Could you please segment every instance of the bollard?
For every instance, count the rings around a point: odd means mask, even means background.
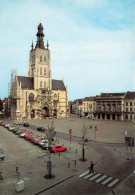
[[[68,168],[70,168],[70,162],[68,162]]]

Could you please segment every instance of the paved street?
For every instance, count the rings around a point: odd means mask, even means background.
[[[52,173],[56,176],[52,179],[44,179],[44,175],[47,174],[47,169],[48,153],[37,146],[14,134],[3,127],[0,127],[0,147],[4,150],[6,157],[4,161],[0,163],[0,171],[3,172],[4,182],[0,184],[1,194],[16,194],[15,189],[15,185],[19,180],[15,172],[15,167],[18,166],[21,174],[21,180],[23,180],[25,184],[25,190],[19,193],[22,194],[94,194],[96,195],[101,194],[108,195],[112,194],[112,190],[117,191],[117,194],[123,195],[125,192],[132,193],[133,189],[132,185],[133,175],[135,160],[134,156],[135,154],[134,148],[132,148],[132,152],[128,147],[128,151],[124,144],[125,131],[127,131],[128,135],[134,135],[134,125],[131,123],[126,123],[111,121],[90,121],[92,120],[76,117],[72,117],[65,119],[54,119],[54,125],[57,132],[56,136],[59,143],[68,146],[67,152],[52,154]],[[88,133],[88,138],[94,141],[89,141],[85,151],[85,156],[87,160],[83,162],[80,160],[82,157],[82,151],[80,138],[82,135],[81,131],[85,121]],[[45,127],[53,121],[51,119],[37,121],[35,120],[27,121],[33,125],[29,127],[34,131],[36,131],[35,126],[43,126]],[[98,163],[95,166],[95,171],[94,175],[90,175],[87,169],[90,165],[91,160]],[[71,146],[69,139],[68,130],[72,128],[73,134]],[[108,133],[113,134],[113,129],[117,129],[117,141],[114,140],[115,135],[110,137]],[[98,128],[97,138],[95,143],[94,136],[94,128],[96,124]],[[122,189],[123,182],[125,182],[125,187],[129,183],[127,190],[123,192]],[[131,181],[126,182],[126,178],[131,175]],[[91,131],[89,127],[91,123],[93,127]],[[44,133],[38,133],[44,136]],[[129,185],[131,186],[129,191]],[[100,142],[102,139],[103,143]]]

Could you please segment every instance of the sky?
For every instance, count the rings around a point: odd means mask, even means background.
[[[0,0],[0,98],[3,99],[8,96],[8,86],[11,82],[11,73],[13,70],[17,71],[17,76],[28,76],[29,64],[29,53],[31,49],[32,39],[35,46],[37,38],[36,36],[38,24],[41,22],[44,28],[44,32],[45,36],[44,41],[46,46],[47,40],[48,40],[51,53],[51,61],[52,79],[63,80],[68,89],[68,97],[69,101],[73,101],[77,99],[98,95],[102,92],[107,93],[111,93],[131,91],[135,91],[135,0],[11,0]]]

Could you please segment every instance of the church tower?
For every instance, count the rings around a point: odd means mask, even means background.
[[[35,47],[34,49],[33,41],[31,46],[32,48],[30,52],[29,65],[29,77],[33,78],[34,82],[34,88],[35,90],[42,89],[52,90],[52,86],[51,69],[51,64],[50,53],[48,41],[46,46],[45,48],[44,41],[44,35],[45,37],[43,30],[44,30],[42,24],[40,23],[38,27],[38,31],[36,35],[37,37],[37,42]]]

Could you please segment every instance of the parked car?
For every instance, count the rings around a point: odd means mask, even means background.
[[[28,136],[33,134],[33,132],[29,132],[24,136],[25,138],[26,140]]]
[[[8,129],[11,131],[13,131],[16,127],[12,125],[9,125]]]
[[[67,147],[66,146],[58,145],[54,145],[50,148],[51,150],[51,152],[59,152],[67,150]]]
[[[19,136],[20,138],[25,137],[25,134],[26,136],[29,132],[26,130],[24,131],[20,133],[19,132]]]
[[[49,142],[47,142],[43,144],[42,147],[43,149],[48,150],[49,148]],[[50,145],[50,146],[52,149],[54,145]]]
[[[20,121],[16,121],[15,124],[18,125],[22,125],[22,122]]]
[[[9,127],[10,123],[5,123],[4,127],[5,126],[7,129]]]
[[[42,147],[44,144],[48,143],[48,140],[46,139],[42,139],[44,140],[40,140],[38,143],[38,145]]]
[[[38,144],[42,139],[43,141],[43,138],[39,137],[38,137],[34,139],[34,144]]]
[[[24,131],[24,129],[18,129],[15,133],[15,134],[20,135],[18,134]]]
[[[43,127],[38,127],[37,130],[40,131],[44,132],[46,129]]]
[[[28,127],[29,127],[29,123],[24,123],[23,126]]]
[[[0,122],[0,125],[3,126],[5,124],[2,122]]]
[[[1,148],[0,151],[0,159],[1,161],[4,160],[5,157],[4,152]]]

